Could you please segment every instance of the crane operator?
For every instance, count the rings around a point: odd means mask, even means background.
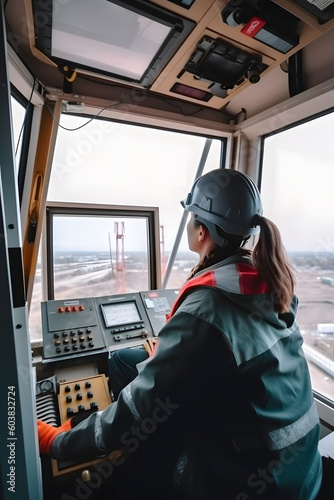
[[[191,215],[187,228],[189,248],[198,254],[199,259],[173,305],[166,325],[161,329],[154,354],[137,365],[133,379],[120,391],[116,401],[103,411],[96,412],[74,427],[71,420],[58,429],[38,421],[40,452],[58,459],[92,459],[121,448],[128,457],[111,478],[106,490],[112,492],[113,484],[120,484],[120,498],[175,500],[314,500],[319,493],[322,479],[322,463],[318,450],[319,420],[312,392],[308,367],[302,348],[302,337],[296,322],[297,299],[294,294],[294,275],[286,256],[279,231],[273,222],[263,216],[260,193],[252,180],[240,172],[227,169],[216,169],[198,178],[182,205]],[[245,243],[258,232],[258,238],[253,251],[245,249]],[[127,476],[122,470],[133,473]]]

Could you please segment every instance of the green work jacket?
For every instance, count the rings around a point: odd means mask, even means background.
[[[187,500],[314,500],[319,490],[322,474],[321,458],[318,451],[319,419],[312,393],[308,367],[302,348],[303,340],[295,320],[297,301],[294,297],[289,313],[281,315],[274,312],[270,290],[261,279],[248,258],[231,257],[196,275],[182,287],[166,324],[159,333],[156,352],[148,360],[138,365],[139,374],[120,394],[118,400],[105,410],[94,414],[70,431],[57,436],[52,447],[52,455],[59,459],[91,459],[123,447],[131,457],[144,450],[154,455],[146,460],[154,466],[149,476],[158,478],[154,497]],[[159,443],[151,448],[148,443]]]

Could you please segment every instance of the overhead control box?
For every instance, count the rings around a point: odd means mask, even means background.
[[[223,98],[228,95],[228,91],[241,84],[247,80],[251,83],[255,84],[260,80],[260,76],[262,72],[267,66],[263,64],[261,55],[248,53],[222,40],[205,37],[201,41],[197,46],[195,51],[188,62],[185,67],[185,71],[194,74],[196,79],[209,82],[209,89],[212,94]]]

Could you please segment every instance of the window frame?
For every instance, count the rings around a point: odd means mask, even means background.
[[[265,142],[268,138],[291,129],[295,128],[304,124],[325,116],[329,114],[334,114],[334,106],[323,110],[310,115],[290,123],[289,124],[271,131],[258,137],[259,141],[258,164],[258,180],[257,184],[259,190],[261,193],[264,156]],[[326,422],[325,427],[332,431],[334,430],[334,420],[333,416],[334,404],[334,397],[332,399],[317,390],[313,389],[313,394],[317,403],[317,407],[321,423]]]
[[[334,113],[334,106],[328,109],[313,114],[305,118],[298,120],[287,125],[272,131],[259,137],[260,141],[259,160],[258,188],[261,193],[262,176],[263,170],[264,150],[264,146],[265,140],[269,138],[285,131],[289,130],[327,115],[328,114]]]
[[[146,207],[111,205],[105,205],[57,202],[48,202],[46,206],[46,264],[47,286],[47,300],[54,300],[54,273],[53,250],[53,217],[59,215],[70,216],[121,217],[128,218],[130,217],[147,218],[147,235],[148,239],[147,243],[148,253],[148,288],[153,290],[161,287],[160,239],[159,236],[159,211],[157,207]]]
[[[27,160],[28,156],[31,132],[32,122],[34,107],[31,102],[18,91],[18,89],[11,84],[11,97],[17,101],[21,105],[25,108],[25,114],[22,125],[22,134],[20,138],[21,146],[21,151],[18,164],[17,163],[18,179],[18,188],[20,204],[22,200],[27,164]],[[16,148],[16,144],[13,146]]]

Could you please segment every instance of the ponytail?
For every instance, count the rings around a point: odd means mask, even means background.
[[[285,249],[283,245],[280,233],[276,225],[271,221],[264,217],[259,217],[260,234],[259,239],[252,253],[253,262],[262,279],[266,281],[272,292],[274,310],[279,313],[288,312],[294,292],[295,282],[295,278],[287,258]]]

